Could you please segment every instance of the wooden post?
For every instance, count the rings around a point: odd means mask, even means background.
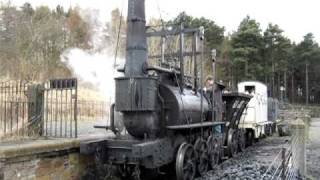
[[[43,135],[43,118],[44,98],[44,88],[40,85],[32,85],[28,87],[28,135],[32,136],[33,135]]]
[[[306,140],[305,133],[305,124],[303,120],[302,119],[298,119],[293,122],[292,121],[291,128],[293,133],[292,138],[292,154],[293,164],[295,165],[294,170],[296,170],[301,177],[302,175],[302,177],[306,175],[306,145],[305,138]]]

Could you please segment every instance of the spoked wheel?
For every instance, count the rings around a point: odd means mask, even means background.
[[[234,129],[230,129],[228,133],[228,144],[227,142],[228,148],[228,153],[229,157],[234,157],[236,155],[238,148],[237,135],[235,130]]]
[[[200,175],[201,175],[205,174],[208,170],[209,164],[208,147],[206,141],[205,142],[202,138],[198,138],[195,143],[194,148],[196,153],[197,161],[197,169]]]
[[[245,150],[245,143],[246,145],[245,138],[245,134],[243,130],[239,130],[238,135],[238,140],[239,144],[238,142],[239,152],[244,152]]]
[[[185,143],[184,143],[180,145],[177,155],[176,162],[176,175],[178,180],[192,180],[195,178],[196,170],[196,157],[194,149],[192,145]]]
[[[220,162],[221,155],[220,152],[221,152],[220,148],[221,148],[220,144],[217,138],[212,137],[214,136],[209,136],[208,140],[207,141],[208,150],[209,158],[209,163],[212,169],[213,168]]]

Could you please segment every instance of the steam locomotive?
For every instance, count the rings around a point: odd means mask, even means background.
[[[106,167],[115,167],[123,177],[133,177],[137,179],[141,178],[141,170],[155,170],[161,173],[164,166],[174,166],[176,178],[180,180],[193,179],[197,176],[205,173],[211,168],[215,166],[224,158],[233,156],[239,151],[243,151],[245,147],[245,132],[238,127],[241,116],[252,96],[235,92],[224,92],[224,85],[213,82],[211,89],[205,91],[202,86],[203,78],[203,57],[203,48],[204,28],[185,28],[181,26],[149,31],[146,26],[144,0],[128,0],[128,6],[126,56],[125,68],[119,70],[125,75],[115,79],[116,89],[115,104],[111,106],[110,126],[104,128],[115,133],[115,137],[81,143],[81,153],[88,154],[95,154],[97,160]],[[175,55],[179,58],[168,58],[171,56],[165,54],[164,46],[161,46],[160,62],[155,66],[148,62],[148,54],[147,39],[152,37],[165,38],[171,36],[178,36],[179,49]],[[115,114],[119,114],[128,134],[122,134],[115,124],[119,119],[115,120]],[[192,63],[193,71],[192,76],[186,74],[185,70],[187,57]],[[186,37],[191,37],[191,51],[185,50]],[[212,63],[214,69],[215,56],[213,52]],[[175,61],[174,65],[170,64],[169,59]]]

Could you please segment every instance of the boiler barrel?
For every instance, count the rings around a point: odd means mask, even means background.
[[[160,85],[160,93],[163,98],[165,102],[165,118],[167,126],[180,125],[184,125],[190,123],[197,123],[201,122],[201,94],[199,93],[195,94],[191,89],[185,89],[181,95],[180,90],[181,88],[167,85]],[[206,99],[203,96],[203,118],[205,122],[208,113],[209,105]]]

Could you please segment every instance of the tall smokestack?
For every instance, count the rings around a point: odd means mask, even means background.
[[[122,112],[122,118],[125,126],[130,135],[140,139],[148,137],[152,138],[156,138],[158,133],[160,132],[160,119],[158,113],[158,79],[152,77],[148,77],[143,68],[146,64],[147,60],[147,46],[145,24],[145,0],[128,0],[128,16],[127,21],[128,25],[127,34],[126,59],[125,70],[125,77],[116,78],[116,92],[115,107],[116,111]]]
[[[125,77],[135,77],[144,75],[143,68],[147,60],[147,47],[145,27],[146,23],[145,18],[145,0],[128,0],[128,9],[127,26],[128,24],[127,33],[126,58],[125,71]]]

